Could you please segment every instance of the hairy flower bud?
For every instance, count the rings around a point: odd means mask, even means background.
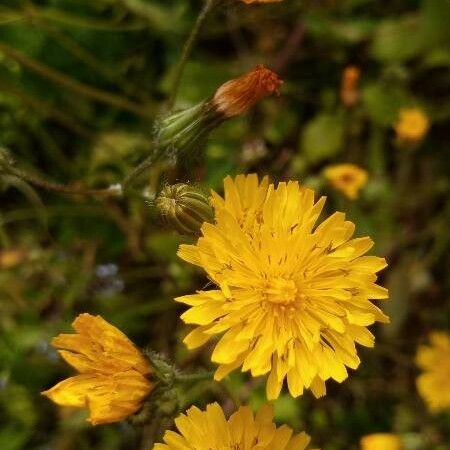
[[[276,73],[268,69],[264,65],[259,65],[252,71],[238,78],[230,80],[221,86],[216,92],[212,102],[218,110],[223,113],[226,117],[231,117],[245,113],[259,101],[263,98],[272,94],[277,93],[283,82]]]
[[[208,102],[203,102],[187,109],[173,113],[164,118],[157,123],[155,140],[156,148],[166,156],[171,156],[175,157],[181,154],[189,154],[196,151],[203,146],[210,132],[215,128],[223,121],[223,117],[215,111]]]
[[[164,221],[181,234],[199,234],[201,226],[205,222],[212,222],[213,218],[213,210],[207,198],[201,191],[186,184],[178,184],[165,186],[158,196],[155,203]]]
[[[211,131],[216,128],[227,119],[245,113],[259,101],[272,93],[277,92],[282,83],[277,74],[262,66],[258,66],[253,70],[238,78],[230,80],[220,87],[212,98],[187,109],[170,114],[158,121],[155,128],[154,146],[155,150],[154,160],[162,157],[177,158],[183,155],[191,155],[197,153],[204,145]]]
[[[360,69],[355,66],[349,66],[343,71],[341,83],[340,94],[341,100],[344,105],[349,108],[354,106],[359,101],[360,93],[358,88],[358,84],[360,76]]]

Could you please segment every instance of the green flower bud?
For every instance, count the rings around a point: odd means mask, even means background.
[[[161,155],[168,157],[177,157],[181,155],[190,155],[203,147],[211,131],[218,126],[224,119],[223,114],[219,113],[213,108],[209,102],[203,102],[188,109],[173,113],[162,119],[156,124],[155,131],[155,148],[157,148]]]
[[[165,222],[181,234],[191,234],[198,235],[201,227],[204,222],[212,222],[214,216],[212,208],[207,198],[201,191],[186,184],[181,184],[169,185],[163,188],[156,199],[155,204]]]

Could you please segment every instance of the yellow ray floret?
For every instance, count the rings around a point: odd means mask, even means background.
[[[186,414],[182,414],[174,421],[179,432],[166,431],[163,439],[165,443],[157,443],[152,450],[279,450],[304,450],[309,443],[310,439],[305,433],[294,435],[292,429],[285,425],[277,428],[273,421],[273,409],[267,405],[263,406],[255,416],[249,407],[241,407],[227,420],[222,409],[218,404],[214,403],[207,406],[206,411],[202,411],[196,407],[189,408]]]
[[[176,300],[191,306],[181,317],[186,323],[198,326],[186,337],[185,342],[190,349],[199,347],[215,335],[221,336],[212,354],[212,361],[219,364],[215,377],[218,381],[238,367],[256,377],[268,374],[267,393],[269,399],[277,398],[286,378],[290,393],[294,396],[302,395],[304,389],[311,389],[317,397],[325,394],[325,381],[332,378],[339,382],[347,378],[347,367],[356,369],[360,363],[354,343],[370,347],[374,345],[374,336],[365,328],[377,321],[388,322],[388,318],[370,300],[388,298],[387,289],[376,285],[376,273],[386,266],[385,259],[372,256],[363,256],[374,244],[369,237],[352,238],[355,226],[341,213],[335,213],[320,224],[316,224],[324,204],[324,197],[315,202],[313,191],[300,186],[298,182],[279,183],[277,188],[265,178],[260,183],[256,175],[240,176],[233,180],[228,176],[224,182],[225,192],[224,199],[213,192],[211,201],[215,210],[215,224],[205,223],[202,227],[202,236],[195,245],[181,245],[178,255],[184,260],[202,267],[219,288],[181,297]]]
[[[93,424],[109,423],[119,421],[136,412],[154,387],[147,377],[152,372],[149,362],[126,336],[119,330],[107,322],[101,317],[88,314],[80,314],[72,324],[77,334],[61,334],[52,340],[52,345],[58,349],[61,356],[78,371],[79,375],[68,378],[42,394],[46,396],[59,405],[83,408],[88,408],[90,412],[89,421]]]
[[[417,353],[416,360],[417,364],[424,372],[418,377],[416,382],[419,393],[425,401],[430,411],[435,412],[450,409],[450,336],[443,332],[433,332],[430,336],[430,346],[420,346]]]

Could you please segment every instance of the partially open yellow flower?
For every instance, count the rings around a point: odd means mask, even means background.
[[[273,420],[273,408],[268,405],[263,406],[255,416],[248,406],[241,407],[227,420],[222,409],[217,403],[207,405],[205,412],[193,406],[184,414],[175,419],[175,423],[179,432],[166,431],[163,439],[165,443],[157,443],[152,450],[279,450],[304,450],[309,443],[310,439],[305,433],[294,434],[291,428],[285,425],[277,427]]]
[[[416,363],[423,371],[416,381],[418,391],[426,403],[431,412],[438,412],[450,408],[450,336],[443,332],[432,332],[429,338],[431,345],[427,346],[420,346],[417,352]]]
[[[59,405],[89,409],[90,413],[89,421],[94,425],[119,421],[137,412],[154,387],[147,377],[152,372],[149,362],[126,336],[119,330],[107,322],[101,317],[88,314],[80,314],[72,324],[77,334],[61,334],[52,340],[52,345],[59,349],[59,354],[80,373],[65,380],[41,394],[46,396]]]
[[[341,213],[334,213],[319,225],[315,225],[325,202],[325,197],[315,203],[313,191],[301,186],[297,182],[279,183],[277,188],[265,178],[260,183],[256,174],[224,179],[225,199],[213,193],[212,202],[215,212],[215,224],[204,223],[201,229],[203,235],[195,245],[182,245],[178,251],[181,258],[204,269],[219,288],[177,298],[191,307],[180,317],[188,324],[198,325],[184,340],[190,350],[202,345],[215,335],[221,336],[212,355],[212,361],[220,365],[214,377],[219,380],[238,367],[256,377],[268,374],[267,395],[269,399],[277,399],[286,377],[290,393],[296,397],[309,387],[317,397],[325,395],[325,381],[332,378],[340,382],[348,377],[346,366],[355,369],[359,364],[355,343],[370,347],[374,346],[374,337],[366,327],[376,321],[388,322],[388,318],[369,300],[388,298],[387,289],[376,285],[376,273],[386,266],[385,259],[372,256],[362,256],[374,245],[369,237],[351,239],[356,226]]]
[[[389,433],[378,433],[365,436],[361,439],[361,450],[402,450],[403,446],[400,439],[397,435]]]
[[[424,138],[428,131],[430,126],[430,123],[428,118],[424,111],[418,108],[402,108],[400,111],[398,120],[394,126],[399,141],[412,144],[420,142]]]
[[[323,173],[325,177],[334,188],[344,193],[344,195],[353,200],[357,198],[361,189],[366,185],[368,178],[368,172],[354,164],[338,164],[336,165],[328,166]]]
[[[222,85],[216,92],[212,101],[216,109],[227,117],[231,117],[245,113],[259,101],[263,98],[277,92],[283,82],[277,74],[262,65],[258,65],[255,69],[240,77],[229,81]]]

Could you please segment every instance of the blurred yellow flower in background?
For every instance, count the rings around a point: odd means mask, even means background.
[[[219,87],[214,96],[212,102],[216,109],[227,117],[231,117],[245,113],[263,98],[277,92],[283,82],[276,73],[268,69],[264,65],[260,65],[246,74],[238,78],[230,80]]]
[[[15,267],[21,263],[25,258],[26,254],[23,250],[19,249],[7,249],[3,250],[0,250],[0,269],[9,269]]]
[[[388,433],[378,433],[365,436],[361,439],[361,450],[403,450],[402,442],[398,436],[394,434]]]
[[[324,175],[333,188],[340,191],[351,200],[358,198],[359,192],[366,184],[368,180],[368,172],[354,164],[338,164],[336,165],[329,166],[324,170]]]
[[[73,328],[78,332],[74,334],[61,334],[54,338],[52,343],[64,360],[76,369],[80,373],[63,381],[52,388],[42,393],[60,406],[88,408],[90,412],[89,421],[94,425],[119,421],[136,412],[140,409],[145,399],[153,389],[153,385],[146,377],[152,372],[149,362],[126,336],[119,330],[107,322],[101,317],[88,314],[80,314],[73,323]]]
[[[449,335],[443,332],[434,332],[430,334],[430,346],[423,345],[418,348],[416,359],[416,363],[423,371],[416,381],[418,391],[426,403],[431,412],[438,412],[450,408],[450,339]]]
[[[255,416],[249,406],[242,406],[227,420],[222,409],[217,403],[207,405],[205,412],[193,406],[184,414],[175,419],[175,424],[180,433],[167,430],[163,438],[165,444],[159,443],[154,446],[152,450],[179,450],[183,449],[208,450],[250,450],[254,449],[263,450],[305,450],[311,439],[304,433],[294,434],[291,428],[285,425],[277,427],[273,420],[273,408],[268,405],[264,405]]]
[[[337,211],[319,225],[315,226],[326,199],[314,200],[314,191],[300,186],[298,182],[279,183],[277,188],[265,178],[260,183],[256,174],[224,179],[225,194],[223,198],[213,192],[212,201],[215,212],[215,224],[204,223],[201,230],[203,235],[195,245],[180,245],[179,257],[205,269],[209,277],[219,288],[176,299],[192,307],[180,317],[188,324],[199,325],[184,340],[190,350],[203,345],[214,335],[222,335],[212,354],[212,361],[219,364],[215,377],[218,381],[238,367],[256,377],[269,373],[267,384],[268,399],[277,399],[286,377],[290,393],[296,397],[309,387],[317,398],[325,394],[325,381],[332,378],[341,383],[348,376],[346,366],[355,369],[359,364],[355,342],[371,348],[374,344],[374,336],[365,328],[377,321],[388,322],[388,318],[369,300],[388,298],[388,290],[376,284],[376,273],[386,266],[385,259],[372,256],[362,256],[374,245],[369,237],[351,239],[356,226]]]
[[[428,118],[424,111],[415,107],[413,108],[404,108],[400,110],[398,120],[394,126],[398,140],[405,143],[414,144],[420,142],[426,135],[430,127],[430,123]]]

